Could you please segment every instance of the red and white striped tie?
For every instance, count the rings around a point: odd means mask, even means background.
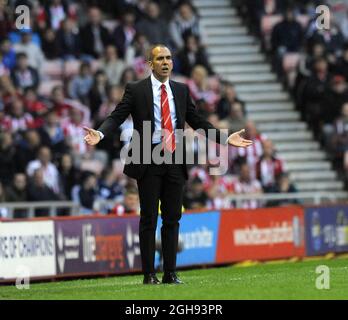
[[[166,87],[163,83],[161,86],[161,123],[162,129],[164,129],[165,134],[164,134],[162,139],[163,143],[162,148],[164,148],[173,153],[176,147],[175,142],[175,136],[172,124],[170,111],[168,97],[166,90]]]

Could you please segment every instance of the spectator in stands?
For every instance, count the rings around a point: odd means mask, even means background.
[[[9,107],[10,112],[5,116],[4,121],[4,125],[6,129],[12,133],[22,132],[30,128],[35,128],[36,126],[35,121],[31,114],[25,111],[24,108],[23,101],[18,98],[14,98],[10,104]]]
[[[0,47],[0,54],[2,57],[2,62],[5,67],[9,70],[11,70],[15,67],[16,63],[16,53],[9,39],[8,38],[4,38],[1,42]]]
[[[55,32],[51,29],[46,29],[44,32],[42,39],[41,46],[43,52],[47,60],[51,60],[59,58],[60,50],[59,45],[57,41]]]
[[[344,103],[348,101],[348,86],[347,82],[344,77],[340,75],[335,75],[332,79],[330,87],[328,93],[328,98],[330,102],[330,107],[328,107],[323,111],[325,112],[324,117],[324,121],[327,123],[333,123],[336,118],[340,116],[341,112],[341,108]]]
[[[63,87],[64,86],[58,85],[54,87],[53,88],[51,92],[51,100],[52,104],[51,109],[57,112],[58,116],[63,118],[64,119],[68,117],[71,109],[75,109],[80,110],[83,114],[83,123],[85,124],[89,123],[90,119],[90,111],[88,108],[77,101],[76,100],[68,99],[65,96],[65,95]]]
[[[293,8],[288,8],[283,16],[283,20],[275,25],[272,31],[271,39],[272,47],[273,52],[277,54],[281,57],[288,52],[299,52],[301,48],[303,37],[303,30],[301,24],[295,20],[295,16]]]
[[[284,12],[284,6],[286,5],[286,1],[282,0],[245,0],[245,5],[248,12],[247,18],[250,19],[252,30],[258,34],[259,34],[260,30],[262,16],[267,15],[280,14],[278,13]]]
[[[27,55],[24,53],[18,53],[16,57],[16,67],[12,70],[11,74],[11,78],[13,83],[16,88],[23,92],[26,88],[31,87],[37,88],[39,84],[39,75],[37,70],[29,65]]]
[[[47,185],[45,181],[45,174],[43,168],[36,168],[33,172],[31,180],[28,189],[28,201],[56,201],[63,199]],[[35,209],[35,215],[37,217],[48,216],[48,208],[41,209]]]
[[[124,87],[125,87],[127,83],[136,81],[137,79],[138,81],[137,75],[133,67],[126,67],[123,72],[120,79],[120,83],[119,84]]]
[[[13,178],[11,185],[6,188],[6,201],[11,202],[27,202],[28,200],[27,176],[23,173],[16,173]],[[14,218],[23,218],[27,217],[27,209],[17,209],[13,211]]]
[[[306,46],[306,51],[301,55],[299,63],[299,73],[301,77],[309,77],[314,69],[314,65],[315,61],[319,58],[325,57],[327,54],[326,50],[324,45],[320,43],[317,43],[312,46],[314,47]]]
[[[315,28],[315,30],[312,36],[308,39],[309,45],[311,45],[315,43],[319,43],[323,44],[328,52],[329,53],[335,55],[335,54],[340,52],[343,48],[344,42],[344,38],[339,28],[334,21],[330,21],[330,28],[326,30],[327,29],[321,28]]]
[[[192,71],[191,75],[191,79],[187,80],[187,84],[190,90],[191,95],[194,101],[197,105],[197,107],[202,113],[206,113],[215,112],[217,103],[219,99],[219,95],[213,90],[209,87],[208,78],[208,73],[205,67],[198,65],[197,64]]]
[[[223,90],[222,95],[219,101],[218,100],[216,111],[220,119],[224,119],[230,116],[231,114],[231,109],[233,105],[237,102],[241,105],[243,117],[244,116],[246,115],[244,104],[244,102],[240,100],[237,96],[237,94],[235,88],[233,84],[229,82],[225,82],[223,86]]]
[[[252,177],[251,171],[249,166],[247,163],[243,163],[240,168],[240,173],[239,177],[234,185],[234,190],[236,194],[247,194],[251,196],[261,194],[263,193],[262,188],[260,181]],[[253,209],[257,208],[261,206],[261,202],[258,200],[242,200],[241,203],[241,207],[245,209]]]
[[[38,129],[43,146],[44,145],[48,147],[55,153],[61,154],[68,151],[68,147],[65,142],[65,138],[63,129],[61,125],[61,119],[54,110],[50,110],[45,116],[45,120],[43,126]]]
[[[90,57],[98,58],[101,57],[106,47],[111,41],[109,32],[102,24],[102,18],[101,13],[99,8],[95,7],[90,7],[88,11],[88,15],[89,21],[85,27],[81,29],[80,35],[81,39],[82,53]]]
[[[235,132],[234,130],[238,131],[244,128],[245,128],[247,120],[246,119],[244,112],[244,107],[242,103],[236,101],[236,102],[232,103],[230,107],[230,111],[229,116],[224,119],[225,123],[226,121],[226,126],[223,127],[228,128],[229,132]]]
[[[100,107],[107,99],[107,88],[109,85],[108,79],[106,73],[102,70],[98,70],[94,75],[93,80],[93,84],[90,90],[88,95],[88,99],[89,103],[88,103],[91,113],[91,117],[94,118]]]
[[[125,62],[127,66],[133,66],[138,78],[142,78],[146,77],[149,70],[148,64],[146,60],[147,52],[150,46],[150,44],[148,40],[144,34],[138,32],[135,36],[132,43],[128,47],[125,54]]]
[[[14,174],[16,169],[14,161],[15,159],[15,148],[13,143],[13,139],[11,133],[7,132],[0,132],[0,181],[2,181],[6,185],[10,183]]]
[[[0,59],[0,88],[1,92],[3,92],[5,96],[8,95],[15,96],[16,93],[15,88],[12,83],[10,76],[10,72],[4,65]]]
[[[263,153],[256,165],[256,177],[261,183],[264,192],[270,192],[275,186],[277,179],[284,171],[284,166],[283,162],[280,158],[276,157],[274,148],[273,144],[271,140],[264,140],[262,143]]]
[[[106,73],[108,80],[111,85],[116,85],[120,83],[120,81],[122,74],[125,69],[126,66],[124,62],[120,59],[119,59],[116,47],[112,45],[108,45],[106,48],[105,52],[104,57],[101,61],[101,69]]]
[[[282,63],[284,55],[287,53],[299,52],[301,48],[303,37],[303,30],[301,24],[295,20],[295,16],[292,8],[288,8],[285,13],[283,21],[280,22],[275,25],[272,31],[271,38],[271,45],[273,53],[275,56],[275,67],[279,75],[282,70]]]
[[[81,103],[86,104],[88,103],[88,94],[93,84],[93,77],[91,67],[89,63],[87,62],[82,62],[80,66],[79,73],[79,74],[74,77],[71,81],[69,85],[69,96],[73,99],[79,100]]]
[[[79,32],[73,20],[69,18],[67,18],[62,21],[62,27],[57,31],[56,38],[60,51],[59,56],[65,60],[70,59],[74,59],[78,57],[80,53],[81,42]]]
[[[83,115],[81,111],[76,109],[71,109],[69,118],[65,119],[65,120],[62,124],[63,129],[66,143],[69,147],[71,152],[74,157],[80,157],[87,152],[87,145],[84,141],[85,134],[83,128]]]
[[[36,159],[29,162],[26,169],[26,172],[29,177],[32,177],[37,169],[42,169],[43,179],[44,183],[54,192],[58,194],[60,190],[59,181],[59,172],[55,164],[51,162],[51,150],[45,146],[40,147],[40,148]]]
[[[230,157],[230,167],[233,174],[239,168],[238,164],[246,162],[248,164],[250,172],[252,179],[256,178],[256,165],[263,153],[262,146],[262,142],[266,139],[265,135],[259,133],[256,127],[254,121],[248,120],[245,126],[245,135],[244,133],[245,138],[253,140],[253,145],[248,148],[242,150],[242,148],[229,147]]]
[[[213,75],[213,71],[208,61],[207,55],[203,47],[200,45],[198,36],[192,34],[188,34],[184,37],[185,41],[184,46],[177,54],[178,69],[179,73],[184,75],[188,77],[190,76],[193,69],[196,65],[202,65],[207,71],[209,75]]]
[[[21,41],[18,43],[14,44],[14,48],[17,54],[18,53],[25,53],[28,59],[28,62],[29,66],[35,69],[41,74],[43,64],[45,60],[44,54],[43,53],[40,47],[36,44],[32,42],[32,31],[29,29],[23,29],[19,32],[21,32]]]
[[[215,175],[211,176],[212,181],[211,185],[206,189],[209,199],[210,199],[208,203],[208,208],[213,210],[228,209],[232,207],[231,201],[229,196],[234,193],[234,189],[235,177],[230,175],[221,175],[223,176]]]
[[[174,49],[179,50],[184,47],[184,34],[190,34],[194,35],[197,40],[200,39],[203,44],[204,42],[204,34],[200,25],[199,19],[190,1],[183,1],[179,6],[178,10],[176,11],[172,20],[170,23],[169,28],[170,36]]]
[[[296,193],[297,191],[296,187],[290,182],[289,176],[287,173],[283,172],[278,178],[275,186],[268,191],[271,193]],[[280,200],[273,200],[268,202],[266,206],[284,206],[294,204],[299,204],[299,201],[296,199],[282,199]]]
[[[207,194],[204,190],[204,186],[202,180],[197,177],[192,180],[190,184],[186,186],[186,192],[184,192],[184,194],[183,205],[185,209],[201,209],[206,207],[208,203],[209,198]]]
[[[137,22],[136,27],[137,32],[141,32],[144,33],[151,44],[161,43],[165,45],[169,45],[169,37],[168,26],[166,22],[161,18],[161,13],[159,5],[153,1],[149,1],[146,6],[146,12],[147,16],[141,19]]]
[[[60,185],[62,189],[62,193],[63,193],[66,199],[71,200],[72,198],[72,189],[79,181],[81,172],[80,171],[73,163],[72,155],[69,153],[65,153],[61,156],[58,167],[60,175]]]
[[[6,207],[2,207],[1,204],[2,203],[7,201],[5,191],[2,183],[0,180],[0,218],[6,218],[8,215],[8,209]]]
[[[337,62],[337,66],[335,72],[335,73],[344,77],[347,82],[348,80],[348,42],[347,40],[347,44],[344,49],[342,56]]]
[[[135,20],[136,18],[134,12],[131,10],[126,10],[122,15],[120,24],[116,27],[113,33],[112,38],[113,42],[115,45],[120,58],[124,60],[126,51],[133,41],[136,33],[135,24]]]
[[[97,179],[94,173],[89,172],[88,171],[83,178],[81,186],[79,189],[78,194],[78,199],[79,203],[82,208],[82,213],[86,214],[90,214],[93,213],[94,203],[97,199],[98,196]]]
[[[60,27],[62,22],[67,16],[68,12],[68,8],[67,1],[63,0],[51,0],[46,3],[45,8],[45,12],[47,16],[48,24],[53,30],[58,30]]]
[[[336,119],[334,123],[334,132],[332,136],[331,143],[329,146],[336,156],[338,158],[343,160],[343,167],[346,173],[348,171],[348,100],[341,106],[341,116]]]
[[[10,7],[4,4],[0,6],[0,17],[1,15],[0,24],[0,39],[7,37],[12,28],[12,22],[11,18],[13,14],[11,12]]]
[[[112,214],[116,214],[118,216],[122,216],[132,214],[140,215],[140,204],[138,192],[135,188],[130,188],[126,190],[123,203],[118,203],[116,204],[111,212]]]
[[[102,104],[98,110],[98,112],[95,117],[96,122],[96,126],[98,125],[97,124],[102,122],[115,108],[121,100],[124,92],[124,90],[122,86],[118,86],[114,85],[107,88],[107,100]]]
[[[112,168],[108,168],[103,171],[101,178],[99,182],[99,196],[101,199],[110,200],[116,200],[121,197],[122,199],[123,197],[124,191],[123,186],[121,186],[117,180],[117,176]]]
[[[25,108],[25,110],[29,112],[35,119],[38,125],[41,126],[43,123],[43,118],[48,111],[48,108],[46,104],[38,98],[38,96],[37,91],[35,87],[28,87],[24,90],[23,101]]]
[[[18,172],[25,172],[28,163],[36,158],[36,156],[41,145],[41,141],[40,136],[35,129],[30,129],[25,131],[23,135],[23,139],[19,141],[16,147],[16,155],[15,160],[16,168]]]
[[[303,94],[304,98],[305,117],[308,122],[313,129],[315,136],[319,136],[320,132],[323,122],[323,118],[325,110],[329,106],[328,101],[328,93],[331,81],[331,74],[329,73],[327,60],[324,58],[318,58],[314,64],[314,69],[313,73],[306,81],[304,90]]]

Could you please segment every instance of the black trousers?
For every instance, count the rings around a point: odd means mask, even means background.
[[[176,257],[178,245],[179,225],[181,214],[183,199],[183,192],[185,181],[184,169],[183,164],[157,164],[151,163],[142,178],[137,180],[140,202],[140,215],[139,234],[142,268],[144,274],[155,272],[154,264],[155,254],[155,235],[158,217],[159,199],[161,203],[160,206],[162,220],[161,237],[163,261],[163,268],[165,272],[171,272],[175,271],[176,265]]]

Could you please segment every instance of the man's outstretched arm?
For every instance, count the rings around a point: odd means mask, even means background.
[[[84,139],[89,145],[95,145],[100,142],[101,139],[106,135],[110,135],[113,133],[115,133],[119,126],[124,122],[131,112],[132,108],[132,102],[131,89],[128,83],[125,88],[125,92],[121,101],[115,108],[113,112],[109,115],[97,130],[91,128],[85,127],[86,135]]]

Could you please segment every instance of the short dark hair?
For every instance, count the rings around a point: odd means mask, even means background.
[[[165,48],[169,48],[166,45],[162,44],[158,43],[160,44],[155,44],[151,45],[147,52],[146,57],[147,61],[153,61],[154,58],[153,51],[156,47]]]

